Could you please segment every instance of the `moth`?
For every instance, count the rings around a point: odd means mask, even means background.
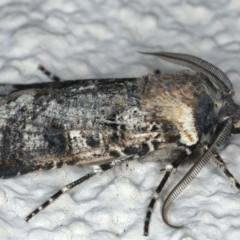
[[[217,151],[217,147],[226,141],[229,136],[240,132],[240,108],[233,100],[234,93],[232,83],[224,73],[215,66],[197,57],[185,54],[163,52],[151,53],[141,52],[159,57],[167,61],[188,67],[194,71],[187,70],[173,73],[149,75],[136,78],[77,80],[64,81],[51,73],[42,66],[38,66],[42,72],[49,76],[52,82],[26,85],[13,85],[9,92],[3,91],[0,103],[0,139],[1,143],[0,160],[0,178],[8,178],[39,170],[48,170],[70,165],[95,164],[91,172],[64,187],[25,218],[28,221],[64,193],[81,183],[99,173],[104,172],[118,165],[132,160],[164,162],[166,166],[163,170],[165,174],[157,187],[148,207],[144,223],[144,236],[149,235],[149,225],[154,205],[170,174],[176,170],[180,164],[193,163],[192,167],[168,195],[162,206],[162,217],[164,222],[172,227],[180,227],[170,223],[168,217],[168,210],[176,198],[198,173],[207,161],[211,160],[222,169],[226,176],[240,189],[240,185],[229,171]]]

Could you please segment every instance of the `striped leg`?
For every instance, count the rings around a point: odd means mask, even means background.
[[[151,217],[155,203],[157,200],[159,195],[166,183],[170,175],[173,171],[176,171],[177,167],[181,164],[186,157],[186,156],[191,154],[193,149],[195,148],[195,145],[191,147],[191,150],[188,148],[185,149],[180,156],[176,160],[171,163],[173,164],[168,165],[163,169],[159,170],[162,171],[166,170],[166,172],[158,187],[157,187],[148,207],[144,222],[144,236],[148,236],[149,232],[149,225]]]
[[[219,167],[222,169],[225,174],[236,187],[239,191],[240,189],[240,185],[233,175],[231,174],[227,168],[226,164],[225,163],[220,156],[216,153],[215,156],[212,157],[213,162]]]
[[[73,182],[67,185],[60,190],[52,196],[44,203],[25,218],[25,219],[27,222],[38,213],[48,206],[60,196],[64,193],[68,191],[74,187],[89,179],[98,173],[106,171],[112,168],[117,165],[119,165],[124,162],[126,161],[133,160],[133,156],[131,155],[130,155],[123,159],[121,159],[113,160],[112,162],[104,164],[98,165],[93,166],[93,171],[80,178]]]
[[[52,81],[57,82],[62,82],[63,80],[57,76],[53,74],[44,67],[45,66],[40,65],[39,64],[38,69],[41,71],[51,79]]]

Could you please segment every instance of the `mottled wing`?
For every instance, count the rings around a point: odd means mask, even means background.
[[[177,156],[184,146],[196,143],[199,139],[198,129],[201,125],[201,119],[206,117],[207,111],[196,114],[193,109],[196,104],[194,94],[199,94],[205,98],[204,91],[204,84],[201,85],[201,79],[197,74],[189,73],[149,76],[140,78],[126,79],[84,80],[34,85],[33,90],[30,85],[24,87],[29,89],[15,92],[0,101],[0,177],[8,177],[40,169],[49,169],[68,164],[84,164],[94,162],[108,161],[128,155],[146,160],[171,160]]]
[[[49,169],[67,164],[83,164],[93,162],[105,161],[120,157],[126,154],[133,154],[138,153],[142,155],[149,150],[143,143],[146,137],[145,130],[143,130],[146,113],[140,109],[140,98],[146,79],[119,79],[115,81],[114,79],[86,81],[74,81],[57,84],[53,83],[38,86],[38,88],[30,89],[22,91],[18,91],[1,100],[0,111],[0,139],[1,143],[0,160],[0,177],[9,177],[21,173],[25,173],[39,169]]]

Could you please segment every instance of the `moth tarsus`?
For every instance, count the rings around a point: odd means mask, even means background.
[[[183,163],[193,163],[192,167],[166,198],[162,208],[162,218],[168,225],[176,228],[180,227],[170,223],[168,216],[168,210],[177,197],[199,172],[210,158],[240,190],[239,184],[217,152],[217,147],[221,144],[232,134],[240,133],[240,108],[232,99],[233,88],[231,82],[223,72],[213,65],[199,58],[185,54],[160,52],[158,53],[143,53],[157,56],[167,61],[189,67],[198,72],[183,71],[167,74],[156,72],[156,75],[150,75],[137,78],[115,79],[100,79],[64,81],[39,64],[39,69],[53,81],[50,83],[26,85],[28,86],[15,85],[12,89],[12,94],[2,97],[0,107],[0,139],[2,147],[0,154],[0,177],[5,178],[12,177],[41,169],[48,170],[66,165],[78,165],[92,163],[97,164],[91,172],[64,187],[43,204],[26,217],[26,222],[64,193],[100,172],[104,172],[121,163],[137,159],[141,161],[161,161],[167,162],[166,167],[159,171],[166,171],[148,206],[144,224],[144,235],[148,236],[150,222],[155,203],[170,175]]]
[[[42,72],[47,76],[50,77],[48,78],[54,82],[62,82],[63,80],[57,76],[53,74],[44,67],[43,65],[39,64],[38,67],[38,69]]]

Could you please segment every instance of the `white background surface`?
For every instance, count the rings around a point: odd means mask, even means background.
[[[37,71],[37,65],[41,63],[54,73],[65,79],[142,76],[160,69],[164,72],[178,69],[175,65],[167,64],[154,57],[140,55],[136,51],[169,51],[193,54],[211,62],[227,73],[234,85],[236,102],[240,103],[240,0],[172,0],[164,1],[150,0],[146,1],[128,0],[123,1],[103,0],[88,1],[52,0],[18,1],[0,0],[0,81],[4,83],[47,81],[47,78]],[[170,239],[174,240],[221,239],[240,239],[240,194],[220,170],[210,162],[205,168],[180,196],[170,211],[171,221],[177,224],[185,224],[183,229],[172,229],[164,224],[160,215],[160,207],[167,194],[188,169],[182,166],[170,180],[156,205],[150,226],[150,237],[143,237],[143,221],[150,198],[163,176],[157,172],[165,164],[131,162],[128,168],[124,165],[106,173],[95,177],[67,193],[35,217],[27,224],[23,218],[66,184],[89,172],[91,167],[71,167],[54,171],[33,173],[6,180],[0,180],[0,239],[52,239],[56,240],[81,239]],[[221,156],[225,159],[231,172],[240,180],[240,137],[233,137],[221,152]]]

